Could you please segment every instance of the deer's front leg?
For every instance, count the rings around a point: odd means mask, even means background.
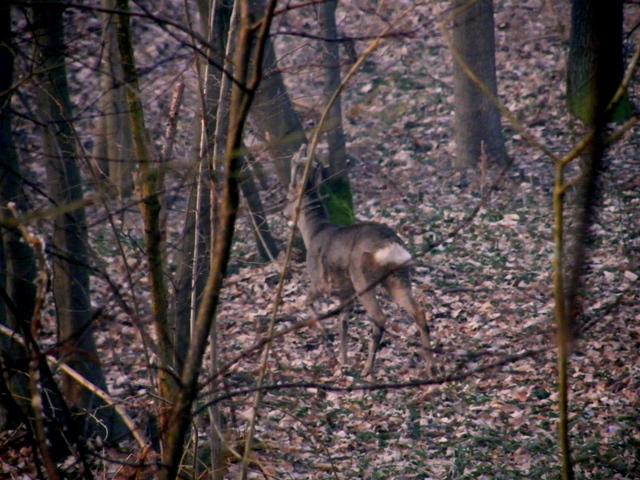
[[[340,296],[340,303],[342,307],[339,317],[340,329],[340,360],[343,366],[347,365],[348,339],[348,322],[353,306],[352,295]]]
[[[314,305],[315,302],[321,298],[322,292],[316,289],[312,289],[307,296],[305,303],[312,317],[315,321],[316,326],[320,327],[325,344],[329,345],[329,335],[327,331],[322,322],[318,320],[319,314]]]

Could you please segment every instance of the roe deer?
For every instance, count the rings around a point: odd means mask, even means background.
[[[372,222],[361,222],[346,226],[330,223],[319,193],[320,171],[313,166],[307,184],[301,188],[306,152],[304,145],[292,160],[292,177],[284,213],[289,220],[293,220],[298,195],[303,195],[297,227],[301,233],[307,251],[306,266],[311,282],[306,304],[315,313],[313,303],[324,294],[336,294],[341,303],[349,302],[355,293],[373,321],[373,330],[367,358],[362,375],[367,376],[373,369],[376,354],[384,331],[385,317],[376,299],[375,287],[379,283],[388,291],[393,301],[409,313],[416,323],[419,330],[427,369],[430,374],[433,363],[429,333],[424,311],[411,294],[410,267],[411,256],[396,233],[388,226]],[[340,314],[340,353],[342,365],[346,364],[347,350],[347,330],[350,308],[344,308]]]

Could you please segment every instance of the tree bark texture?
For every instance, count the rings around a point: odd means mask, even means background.
[[[271,234],[257,186],[245,156],[241,156],[240,176],[239,181],[242,194],[247,204],[252,223],[259,255],[264,262],[272,261],[278,256],[279,250],[277,243]]]
[[[98,104],[100,110],[97,125],[93,152],[93,156],[101,172],[118,191],[122,197],[129,197],[133,190],[132,170],[135,160],[130,132],[131,124],[127,109],[124,81],[124,74],[121,63],[117,40],[116,17],[110,13],[101,13],[102,27],[102,43],[103,47],[101,67],[101,78],[102,92]],[[101,6],[108,10],[115,10],[115,0],[101,0]]]
[[[78,208],[57,214],[54,219],[54,228],[51,248],[53,255],[53,288],[58,324],[58,334],[63,360],[93,384],[107,392],[107,387],[95,346],[89,296],[89,272],[87,246],[87,228],[83,201],[82,184],[76,152],[74,134],[70,124],[71,108],[65,62],[64,32],[62,19],[63,7],[57,2],[51,1],[35,4],[32,8],[40,72],[37,77],[39,83],[38,96],[45,152],[47,156],[46,170],[50,196],[58,207],[78,204]],[[112,408],[108,407],[91,392],[85,389],[69,376],[63,374],[63,388],[68,401],[95,416],[106,425],[110,440],[123,434],[123,425]],[[86,425],[97,428],[93,432],[105,436],[104,428],[91,423]]]
[[[326,196],[325,202],[330,220],[335,223],[346,225],[352,224],[355,220],[351,187],[348,176],[346,142],[342,124],[342,116],[341,99],[339,95],[332,105],[326,120],[325,133],[327,140],[329,152],[328,180],[323,187],[323,192]],[[339,48],[335,15],[337,0],[326,0],[319,5],[319,19],[321,34],[324,39],[322,45],[321,58],[324,70],[324,82],[323,95],[325,103],[328,103],[341,84]]]
[[[458,170],[476,166],[483,153],[487,155],[489,162],[496,164],[504,164],[506,160],[506,153],[502,131],[499,110],[471,79],[465,70],[465,66],[454,60],[453,76],[454,80],[454,136],[456,147],[456,159],[454,165]],[[453,47],[460,55],[465,65],[493,94],[497,96],[497,84],[495,68],[495,46],[493,5],[492,0],[453,0],[454,11],[453,22]]]
[[[288,186],[290,181],[290,159],[306,141],[305,132],[297,114],[294,110],[281,74],[278,69],[273,43],[267,38],[262,65],[264,77],[257,89],[249,116],[249,122],[251,126],[267,143],[267,148],[274,165],[277,176],[283,185]],[[264,2],[260,0],[250,1],[252,20],[261,18],[264,11]]]
[[[31,319],[34,311],[36,290],[34,281],[36,276],[36,267],[32,248],[24,241],[18,227],[0,227],[0,285],[7,297],[4,301],[0,300],[0,323],[22,335],[30,330]],[[0,219],[7,220],[13,216],[7,207],[10,202],[14,203],[18,212],[25,212],[28,208],[27,199],[23,191],[23,181],[19,168],[18,155],[12,138],[11,99],[11,88],[13,83],[14,53],[12,46],[11,19],[9,4],[2,4],[0,8],[0,71],[4,72],[0,78]],[[2,412],[0,420],[0,429],[4,428],[7,423],[20,422],[19,417],[3,415],[16,407],[14,399],[20,403],[19,407],[26,412],[30,411],[29,399],[29,383],[26,374],[29,355],[27,349],[19,345],[4,335],[0,335],[0,352],[3,364],[3,377],[0,381],[8,387],[0,392],[0,405],[8,408]]]
[[[151,303],[158,348],[158,354],[161,365],[158,371],[158,382],[159,396],[164,400],[158,405],[162,428],[166,430],[168,422],[167,417],[172,400],[177,397],[178,387],[177,376],[175,370],[175,354],[170,330],[168,304],[168,296],[163,267],[163,233],[161,227],[162,206],[161,197],[164,188],[163,169],[158,167],[157,158],[153,155],[145,123],[143,107],[139,95],[138,76],[134,58],[134,51],[131,36],[128,0],[116,0],[116,8],[123,13],[118,13],[118,44],[126,85],[127,103],[132,127],[131,136],[139,169],[138,185],[140,204],[145,230],[145,254],[149,272]]]
[[[597,102],[599,98],[611,99],[616,91],[623,77],[623,51],[622,46],[623,0],[613,0],[605,2],[597,0],[572,0],[570,45],[567,69],[567,100],[569,112],[588,125],[593,125]],[[618,121],[622,121],[630,117],[631,106],[626,94],[611,113],[611,119]],[[601,80],[595,77],[596,72],[606,72]],[[603,92],[597,92],[598,87]]]

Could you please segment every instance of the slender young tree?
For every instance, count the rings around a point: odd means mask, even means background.
[[[158,373],[158,383],[159,395],[162,400],[159,404],[159,413],[163,430],[167,428],[168,422],[167,417],[171,402],[177,395],[178,387],[174,349],[169,326],[168,291],[166,285],[163,258],[164,233],[161,228],[162,208],[162,196],[164,188],[164,169],[160,167],[152,150],[146,125],[142,103],[139,93],[138,75],[134,57],[134,52],[130,27],[129,4],[128,0],[116,0],[116,7],[119,12],[117,16],[118,44],[127,90],[127,103],[132,128],[130,132],[139,170],[138,189],[141,211],[145,229],[145,253],[149,274],[154,329],[156,333],[160,366]]]
[[[218,115],[219,88],[222,78],[222,73],[218,65],[225,49],[225,33],[228,28],[231,6],[227,0],[199,0],[197,4],[199,17],[198,27],[202,37],[208,38],[209,49],[205,50],[206,57],[196,56],[196,62],[199,76],[200,100],[197,105],[194,140],[189,153],[190,163],[199,167],[196,180],[190,189],[187,212],[185,218],[184,231],[176,280],[175,297],[173,303],[172,327],[176,356],[177,370],[181,371],[189,345],[191,328],[200,300],[209,269],[209,250],[207,241],[211,236],[210,210],[211,202],[208,178],[208,160],[213,152],[214,136]],[[276,258],[278,253],[277,243],[271,235],[257,187],[250,169],[242,156],[242,165],[240,169],[240,187],[249,208],[259,254],[264,261]]]
[[[175,348],[177,371],[182,372],[186,356],[191,340],[192,327],[209,271],[209,261],[210,253],[208,241],[212,234],[210,212],[211,206],[208,159],[212,153],[212,138],[216,123],[216,106],[218,101],[220,78],[215,67],[207,61],[209,58],[218,60],[223,50],[222,33],[224,26],[222,22],[224,5],[222,0],[198,0],[196,4],[198,8],[198,30],[201,35],[208,39],[209,47],[205,52],[208,59],[196,54],[195,60],[198,75],[199,101],[196,106],[196,122],[194,122],[193,140],[189,152],[189,160],[196,170],[195,179],[189,190],[188,206],[184,221],[184,235],[182,239],[173,303],[172,328]]]
[[[262,76],[263,55],[265,43],[275,8],[275,1],[269,2],[257,31],[253,28],[247,3],[239,0],[237,27],[229,35],[234,39],[232,56],[234,81],[231,86],[229,116],[223,159],[225,172],[219,205],[220,209],[212,244],[211,267],[194,327],[194,331],[181,378],[182,387],[174,401],[166,448],[163,452],[163,467],[160,471],[160,480],[173,479],[177,475],[184,448],[184,440],[190,424],[192,408],[198,394],[198,381],[207,344],[207,337],[214,324],[223,281],[229,260],[240,194],[238,179],[241,163],[238,157],[242,144],[242,137],[248,113]],[[253,68],[249,74],[251,64]]]

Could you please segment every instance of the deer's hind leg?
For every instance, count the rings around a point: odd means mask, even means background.
[[[350,275],[355,290],[360,301],[372,320],[372,336],[369,346],[367,359],[364,367],[362,371],[362,376],[367,376],[372,372],[375,361],[376,354],[379,349],[385,325],[385,318],[383,313],[376,298],[376,291],[377,283],[384,274],[374,260],[370,253],[364,253],[360,259],[360,264],[355,263],[350,266]]]
[[[405,271],[397,271],[386,278],[383,282],[384,287],[389,293],[393,301],[405,310],[414,320],[418,328],[424,352],[424,357],[427,370],[430,374],[434,366],[434,363],[429,330],[424,310],[412,295],[409,274]]]
[[[373,289],[358,295],[359,299],[370,316],[372,320],[372,337],[369,346],[367,359],[362,372],[362,376],[366,376],[372,372],[377,351],[379,350],[385,324],[385,318],[376,298],[375,291]]]

